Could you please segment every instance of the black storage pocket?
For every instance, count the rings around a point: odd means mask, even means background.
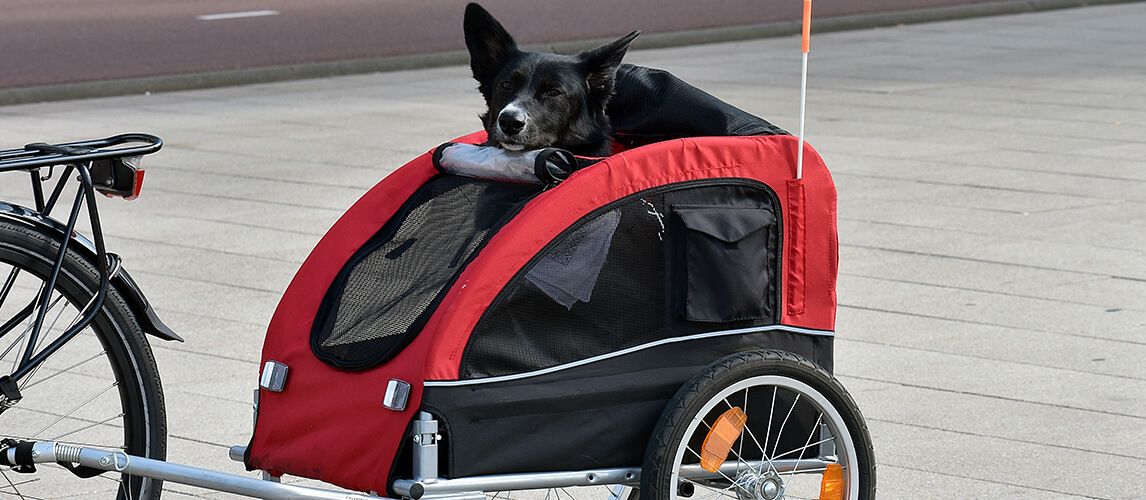
[[[753,207],[676,205],[672,208],[682,227],[681,236],[684,248],[684,318],[690,321],[705,322],[726,322],[771,317],[768,298],[769,280],[769,239],[776,219],[770,209]]]

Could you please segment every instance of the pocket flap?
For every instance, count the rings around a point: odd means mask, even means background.
[[[763,208],[735,207],[721,206],[723,207],[674,207],[674,211],[679,215],[683,223],[688,229],[700,232],[725,242],[732,243],[739,241],[755,231],[773,224],[775,219],[771,211]]]

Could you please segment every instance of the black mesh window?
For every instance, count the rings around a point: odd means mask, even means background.
[[[686,241],[687,230],[673,214],[674,207],[699,204],[736,209],[750,208],[774,212],[777,206],[773,192],[758,184],[752,186],[726,181],[729,185],[700,187],[672,186],[639,194],[598,210],[556,238],[507,285],[478,323],[462,358],[461,377],[475,378],[524,372],[566,363],[666,338],[708,331],[772,323],[776,321],[777,284],[762,283],[766,302],[759,317],[718,323],[693,321],[686,317],[687,282]],[[779,222],[767,226],[767,249],[757,255],[765,267],[777,269],[769,276],[778,276]]]
[[[312,333],[312,349],[318,357],[333,366],[346,369],[363,369],[377,365],[393,356],[415,336],[442,292],[481,246],[511,212],[536,191],[534,187],[477,180],[454,176],[439,176],[418,190],[383,228],[348,261],[325,296]]]

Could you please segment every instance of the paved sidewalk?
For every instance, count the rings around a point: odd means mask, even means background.
[[[880,498],[1146,498],[1146,96],[1146,3],[820,35],[812,41],[808,136],[833,169],[840,193],[841,278],[836,370],[869,419],[879,464]],[[476,129],[481,100],[464,67],[453,67],[221,89],[0,108],[0,145],[79,139],[127,131],[153,132],[168,140],[164,151],[149,160],[147,187],[139,201],[102,203],[110,248],[118,252],[166,321],[189,340],[184,344],[153,343],[168,392],[171,460],[235,472],[242,468],[226,459],[226,446],[247,441],[262,331],[291,275],[323,232],[362,192],[404,161],[452,137]],[[635,52],[627,60],[670,70],[704,89],[792,130],[797,127],[798,40],[788,38]],[[3,181],[0,198],[25,199],[15,182]],[[167,498],[216,493],[172,485]]]

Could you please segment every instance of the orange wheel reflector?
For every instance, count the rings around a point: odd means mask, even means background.
[[[844,481],[842,467],[838,464],[832,463],[827,465],[822,477],[821,488],[819,498],[821,500],[842,500],[844,493]]]
[[[701,448],[701,467],[708,472],[717,472],[725,462],[732,447],[742,433],[747,420],[745,412],[740,407],[733,407],[721,414],[711,428],[706,436]]]

